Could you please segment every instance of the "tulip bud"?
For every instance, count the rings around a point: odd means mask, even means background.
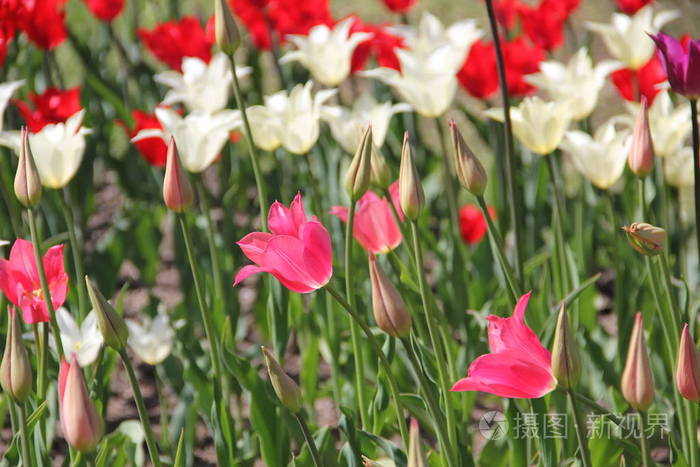
[[[681,396],[695,403],[700,403],[700,355],[690,335],[687,323],[683,329],[681,336],[676,372],[676,385]]]
[[[640,110],[637,116],[633,130],[632,141],[629,152],[628,159],[628,164],[631,171],[639,177],[643,177],[649,174],[653,168],[654,164],[654,151],[648,117],[648,109],[646,97],[642,97]]]
[[[183,171],[179,158],[177,149],[174,138],[172,136],[168,144],[167,153],[166,167],[163,185],[163,195],[166,206],[174,212],[181,213],[187,210],[191,205],[193,201],[193,193],[191,185],[187,176]]]
[[[636,251],[647,256],[655,256],[662,252],[664,247],[666,234],[664,229],[653,226],[647,223],[634,223],[627,227],[622,227],[626,233],[629,241]]]
[[[396,289],[377,262],[374,256],[370,254],[369,265],[369,269],[371,281],[373,313],[378,326],[381,330],[394,337],[406,337],[409,333],[411,329],[411,318],[406,305],[402,298]]]
[[[413,152],[409,141],[408,132],[405,132],[402,150],[399,177],[399,198],[400,206],[407,219],[415,220],[418,216],[425,203],[424,194],[413,158]]]
[[[345,183],[346,189],[352,200],[356,201],[366,192],[369,187],[371,172],[371,164],[373,144],[371,124],[364,132],[357,150],[348,169],[345,179]]]
[[[31,364],[22,340],[22,331],[15,307],[8,307],[9,318],[8,323],[8,330],[6,338],[5,349],[2,361],[0,365],[0,384],[5,392],[9,395],[16,401],[21,402],[25,400],[32,390],[33,381]]]
[[[283,405],[293,413],[297,413],[302,409],[303,403],[300,388],[294,380],[286,374],[272,354],[265,347],[261,347],[265,360],[269,376],[275,392]]]
[[[240,46],[240,34],[230,10],[225,0],[214,0],[215,4],[215,39],[218,46],[224,53],[231,54]]]
[[[102,420],[89,396],[86,384],[74,353],[69,364],[63,358],[59,373],[59,404],[61,425],[65,439],[72,447],[82,452],[88,452],[94,449],[102,437],[104,426]]]
[[[558,385],[565,389],[570,389],[576,386],[579,379],[581,371],[580,357],[577,347],[575,343],[575,339],[571,332],[565,307],[562,304],[558,318],[555,333],[552,352],[552,371],[557,380]]]
[[[128,329],[123,319],[118,315],[116,311],[97,288],[87,275],[85,277],[87,289],[96,317],[98,327],[103,337],[105,344],[113,348],[118,351],[124,348],[128,338]]]
[[[29,143],[29,133],[27,127],[23,126],[21,130],[21,142],[18,165],[14,181],[14,188],[15,194],[19,202],[26,208],[33,208],[39,203],[42,193],[42,189],[41,182]]]
[[[484,193],[487,182],[487,176],[483,166],[467,145],[458,129],[453,119],[449,123],[451,130],[455,161],[455,166],[458,178],[463,187],[472,194],[476,196],[480,196]]]
[[[630,340],[626,362],[621,381],[621,388],[623,396],[628,403],[635,409],[639,411],[644,411],[650,406],[654,398],[654,384],[646,345],[644,337],[644,331],[641,313],[637,312]]]
[[[408,457],[407,467],[425,467],[428,465],[423,451],[421,447],[420,439],[419,426],[416,418],[411,419],[409,438]]]
[[[392,175],[391,170],[386,162],[385,158],[377,147],[373,145],[371,159],[371,173],[370,180],[371,184],[383,189],[388,188],[392,182]]]

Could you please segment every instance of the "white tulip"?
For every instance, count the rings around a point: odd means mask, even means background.
[[[540,72],[525,76],[525,80],[548,94],[554,100],[565,100],[569,105],[573,120],[580,120],[589,116],[597,104],[599,93],[605,83],[607,75],[613,71],[622,67],[620,62],[607,60],[600,62],[594,66],[586,48],[580,48],[571,58],[567,64],[556,61],[545,61],[540,64]]]
[[[43,185],[49,188],[62,188],[74,177],[81,163],[85,149],[85,135],[90,134],[91,130],[81,126],[85,110],[81,110],[70,117],[66,122],[47,124],[37,133],[30,133],[29,138],[30,147]],[[21,139],[19,131],[0,132],[0,145],[11,147],[18,155],[21,145]]]
[[[24,84],[24,80],[19,80],[0,84],[0,131],[3,131],[4,112],[6,109],[10,99],[13,93]]]
[[[63,307],[56,309],[56,319],[60,332],[64,354],[68,356],[74,353],[76,354],[79,365],[83,367],[90,365],[96,360],[103,343],[102,333],[98,330],[95,312],[91,311],[85,318],[79,327],[72,315]],[[51,338],[50,343],[55,351],[55,341]]]
[[[384,143],[390,120],[394,114],[411,110],[410,106],[404,103],[394,104],[388,102],[378,103],[370,93],[363,93],[355,102],[352,109],[338,106],[322,106],[321,118],[328,122],[333,136],[348,153],[354,154],[360,144],[361,136],[367,126],[371,124],[373,140],[376,147],[380,148]]]
[[[175,333],[170,324],[168,314],[160,312],[152,321],[149,317],[142,318],[143,325],[133,320],[127,318],[125,321],[129,330],[128,344],[141,360],[150,365],[154,366],[159,364],[167,358],[172,350]]]
[[[614,117],[596,129],[593,137],[587,133],[577,130],[567,131],[561,144],[561,148],[570,154],[574,165],[579,172],[595,186],[604,190],[611,188],[621,177],[626,166],[627,156],[631,142],[629,130],[616,131],[615,125],[620,120]]]
[[[610,23],[585,22],[588,29],[599,34],[613,57],[622,62],[630,69],[637,70],[644,66],[652,57],[656,48],[654,43],[648,34],[655,34],[667,23],[679,17],[680,13],[674,10],[668,11],[662,11],[655,15],[652,6],[648,5],[631,16],[621,13],[613,13]]]
[[[218,52],[208,64],[199,58],[195,57],[184,57],[182,64],[182,73],[174,70],[165,71],[155,75],[154,80],[173,89],[167,92],[162,104],[169,106],[176,103],[183,103],[189,111],[201,110],[213,113],[226,107],[232,80],[231,64],[229,59],[224,53]],[[236,71],[238,78],[245,77],[253,71],[250,67],[237,67]]]
[[[316,142],[319,136],[319,122],[322,104],[336,93],[337,89],[321,90],[312,95],[313,82],[309,81],[305,85],[299,84],[294,87],[288,95],[284,90],[264,98],[264,105],[258,105],[247,108],[247,113],[250,123],[254,143],[263,150],[272,151],[281,145],[288,151],[295,154],[307,154]],[[236,112],[237,120],[236,126],[242,126],[241,114]]]
[[[390,68],[382,67],[362,72],[363,76],[379,79],[393,88],[397,94],[420,114],[426,117],[437,117],[443,114],[452,103],[457,87],[456,74],[463,64],[470,47],[483,34],[474,21],[462,21],[451,26],[446,30],[436,17],[427,13],[423,16],[417,31],[404,28],[397,29],[406,39],[409,49],[394,49],[401,64],[401,72]]]
[[[693,153],[692,147],[683,147],[661,160],[666,181],[671,185],[677,188],[691,187],[694,186]]]
[[[667,90],[658,93],[649,109],[649,122],[655,154],[661,157],[667,157],[675,154],[690,136],[692,126],[687,105],[683,102],[675,107]],[[638,103],[627,102],[626,104],[629,114],[622,117],[627,125],[632,128],[640,107]]]
[[[518,107],[511,107],[510,112],[513,131],[518,140],[527,148],[534,153],[546,155],[554,151],[559,145],[570,123],[569,105],[564,101],[545,101],[535,96],[524,98]],[[492,108],[484,113],[489,117],[498,121],[503,121],[503,108]]]
[[[350,71],[352,55],[358,44],[372,37],[373,33],[359,32],[349,34],[354,19],[350,17],[337,23],[332,29],[323,24],[315,26],[310,30],[308,36],[302,35],[287,35],[286,39],[297,47],[297,50],[289,52],[282,57],[280,63],[298,61],[309,70],[314,79],[325,86],[336,86],[346,79]]]
[[[198,173],[209,167],[216,159],[220,153],[237,121],[237,112],[230,110],[223,110],[213,113],[202,111],[195,111],[190,113],[183,118],[178,113],[171,109],[158,107],[155,111],[156,116],[164,129],[147,129],[141,131],[130,140],[134,142],[153,137],[161,137],[167,143],[171,135],[174,137],[182,165],[189,172]]]

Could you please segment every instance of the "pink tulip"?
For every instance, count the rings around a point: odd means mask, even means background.
[[[0,259],[0,287],[10,301],[22,310],[22,317],[26,324],[49,321],[49,314],[44,298],[34,255],[32,243],[22,239],[17,239],[11,250],[9,260]],[[50,247],[42,260],[54,309],[60,307],[65,301],[68,288],[68,278],[63,265],[63,245]]]
[[[388,253],[399,245],[402,240],[402,234],[397,224],[388,201],[371,191],[367,191],[357,202],[356,211],[353,227],[353,235],[363,248],[373,254]],[[330,212],[347,224],[348,208],[340,206],[333,206]]]
[[[89,395],[86,384],[75,354],[72,354],[70,364],[63,358],[59,372],[59,413],[63,434],[67,442],[74,448],[84,452],[91,451],[97,445],[103,434],[103,423]]]
[[[521,297],[515,307],[513,317],[503,318],[492,315],[487,318],[489,322],[488,336],[491,353],[483,355],[474,360],[468,370],[468,376],[456,382],[451,391],[483,391],[503,397],[518,398],[539,398],[553,390],[557,384],[551,366],[551,353],[540,342],[537,336],[524,322],[524,316],[531,292]]]
[[[323,225],[314,216],[308,221],[304,208],[301,194],[297,194],[289,208],[278,202],[273,203],[268,214],[268,223],[271,233],[263,232],[254,232],[247,235],[237,243],[245,255],[256,264],[243,267],[236,276],[234,286],[253,274],[260,272],[269,272],[291,291],[302,293],[309,293],[322,287],[329,281],[332,274],[332,253],[330,235]]]

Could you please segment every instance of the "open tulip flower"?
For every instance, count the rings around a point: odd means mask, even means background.
[[[552,373],[551,360],[551,353],[543,347],[536,335],[525,323],[524,317],[531,291],[520,298],[511,317],[503,318],[492,315],[488,317],[489,325],[488,329],[490,353],[478,357],[469,367],[467,377],[456,382],[451,391],[483,391],[503,397],[522,398],[538,398],[552,391],[556,386],[556,381]]]
[[[11,248],[9,260],[0,259],[0,288],[8,299],[22,310],[22,316],[25,323],[29,324],[49,321],[49,313],[41,287],[38,271],[31,242],[21,239],[17,239]],[[45,271],[54,309],[60,307],[66,299],[68,288],[68,278],[63,265],[63,244],[49,248],[42,260],[43,266]]]
[[[129,330],[128,344],[134,351],[145,363],[155,366],[162,362],[170,355],[175,337],[175,333],[170,324],[170,319],[166,313],[162,312],[152,319],[148,317],[142,318],[142,324],[130,319],[125,320],[127,326]]]
[[[700,98],[700,39],[694,40],[689,40],[685,46],[677,39],[660,31],[658,34],[651,36],[657,46],[672,90],[678,93],[694,99]]]
[[[384,198],[381,198],[371,190],[365,193],[357,202],[353,231],[354,236],[364,249],[373,254],[388,253],[399,245],[402,239],[402,234],[397,224],[388,201]],[[334,206],[330,213],[334,215],[347,224],[348,208],[340,206]]]
[[[69,355],[75,354],[79,364],[82,368],[95,362],[102,347],[103,343],[103,338],[98,329],[95,313],[92,311],[83,319],[82,323],[78,324],[72,314],[64,307],[56,308],[56,320],[60,331],[64,354]],[[50,346],[55,347],[55,340],[50,340]]]
[[[327,230],[314,216],[309,220],[304,209],[302,196],[298,193],[289,208],[276,201],[269,210],[268,221],[270,232],[254,232],[247,235],[237,243],[245,255],[256,264],[243,267],[236,275],[234,286],[253,274],[261,272],[268,272],[278,279],[283,285],[294,292],[307,293],[321,288],[330,280],[332,273],[332,253],[330,237]]]

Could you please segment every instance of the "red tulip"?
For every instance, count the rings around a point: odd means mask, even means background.
[[[49,321],[49,316],[41,286],[33,250],[32,242],[17,238],[10,252],[9,260],[0,259],[0,288],[9,300],[22,310],[22,316],[25,323],[30,324]],[[63,254],[63,244],[49,248],[42,260],[54,309],[60,307],[65,301],[68,288],[68,277],[64,269]]]
[[[185,16],[179,21],[169,21],[160,24],[150,31],[143,29],[137,31],[139,36],[151,53],[159,60],[165,63],[174,69],[181,71],[182,58],[189,57],[197,57],[208,63],[211,58],[211,51],[214,41],[211,34],[207,34],[198,19],[192,16]]]
[[[388,253],[399,245],[402,240],[402,234],[396,222],[388,201],[371,191],[368,191],[358,200],[353,227],[353,235],[365,250],[373,254]],[[348,214],[348,208],[340,206],[334,206],[330,212],[346,223]]]
[[[520,7],[520,0],[498,0],[493,2],[494,9],[497,20],[505,29],[510,30],[515,25]]]
[[[666,74],[660,61],[656,54],[645,65],[638,70],[632,70],[628,68],[621,69],[616,71],[611,74],[611,79],[621,97],[629,101],[638,101],[645,96],[650,106],[660,90],[657,85],[666,81]]]
[[[520,398],[539,398],[553,390],[556,385],[551,366],[551,353],[540,342],[537,336],[524,322],[524,316],[531,292],[521,297],[515,307],[513,317],[503,318],[491,315],[487,318],[489,322],[488,336],[491,353],[480,356],[469,367],[467,377],[456,382],[451,391],[483,391],[503,397]]]
[[[542,0],[537,7],[531,7],[527,5],[522,5],[519,11],[524,32],[533,43],[548,51],[552,51],[562,45],[564,41],[564,33],[563,35],[564,24],[570,13],[578,7],[578,0]]]
[[[614,0],[619,10],[629,15],[633,15],[639,10],[653,1],[651,0]]]
[[[404,13],[410,10],[415,4],[417,0],[382,0],[386,7],[392,11],[396,13]]]
[[[70,364],[62,358],[59,374],[59,413],[63,434],[67,442],[77,450],[85,452],[91,451],[101,439],[104,429],[103,422],[93,402],[90,398],[86,383],[75,354],[72,354]]]
[[[289,208],[276,201],[271,207],[268,216],[268,224],[271,233],[263,232],[254,232],[247,235],[237,243],[245,255],[256,264],[243,267],[236,276],[234,286],[253,274],[260,272],[269,272],[286,287],[295,292],[308,293],[323,287],[330,280],[332,273],[332,253],[330,236],[327,230],[314,216],[309,221],[304,209],[302,198],[300,192],[294,199]]]
[[[134,145],[147,162],[153,166],[164,167],[166,162],[167,147],[163,139],[158,136],[153,136],[155,137],[142,139],[134,143]],[[134,127],[130,131],[122,122],[121,125],[131,139],[144,129],[162,129],[162,125],[155,115],[138,110],[132,110],[132,116],[134,123]]]
[[[6,57],[9,44],[14,38],[17,30],[21,28],[23,19],[26,13],[24,0],[4,0],[0,2],[0,65],[2,65]]]
[[[462,207],[459,211],[459,226],[461,235],[464,242],[470,245],[478,244],[484,237],[488,230],[487,222],[480,208],[471,204],[469,204]],[[495,218],[495,211],[493,207],[488,208],[491,218]]]
[[[32,1],[23,1],[24,12],[20,27],[33,43],[45,50],[49,50],[53,49],[59,45],[66,39],[67,35],[64,23],[65,12],[62,10],[67,0],[34,0]]]
[[[363,69],[369,57],[373,56],[380,67],[386,67],[401,71],[400,63],[394,49],[405,47],[403,39],[399,36],[391,34],[385,25],[374,25],[363,22],[359,17],[355,16],[353,25],[350,30],[351,34],[357,32],[369,32],[374,36],[359,44],[355,49],[353,53],[351,65],[351,72],[354,73]]]
[[[85,0],[88,7],[92,14],[99,19],[106,22],[111,22],[123,11],[125,0]]]
[[[45,126],[49,124],[65,122],[69,118],[76,113],[81,110],[80,97],[80,88],[76,87],[63,91],[57,88],[49,87],[41,94],[29,93],[29,98],[33,105],[32,110],[27,103],[20,101],[15,102],[31,133],[38,133]]]

